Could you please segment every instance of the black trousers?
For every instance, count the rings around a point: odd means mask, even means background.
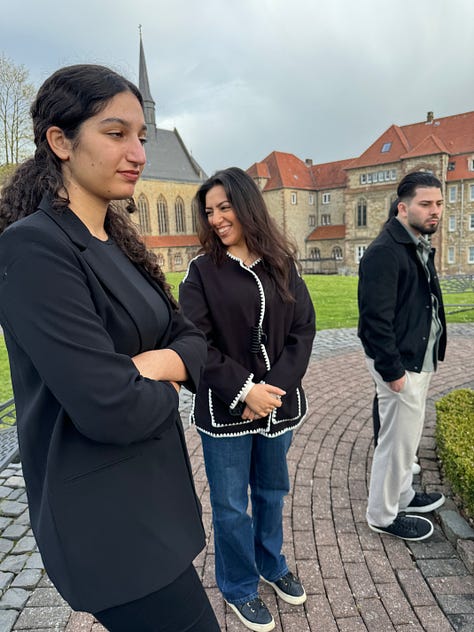
[[[202,584],[192,564],[187,570],[172,583],[159,590],[138,600],[126,603],[94,614],[98,621],[111,632],[220,632],[220,628]]]

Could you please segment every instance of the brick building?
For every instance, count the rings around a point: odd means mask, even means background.
[[[474,112],[467,113],[436,119],[430,111],[425,121],[403,126],[392,125],[364,152],[356,158],[317,165],[313,165],[311,160],[302,161],[291,154],[274,152],[262,161],[251,166],[247,171],[259,184],[271,212],[283,228],[292,234],[297,243],[301,259],[315,261],[304,264],[308,271],[356,274],[360,258],[371,241],[376,237],[387,217],[390,204],[395,197],[397,182],[407,173],[417,170],[432,171],[443,183],[445,202],[444,217],[438,232],[434,237],[440,274],[474,274]]]

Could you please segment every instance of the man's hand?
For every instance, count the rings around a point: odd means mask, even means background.
[[[390,382],[388,382],[389,388],[393,391],[398,393],[402,390],[405,385],[406,379],[406,375],[403,375],[402,377]]]

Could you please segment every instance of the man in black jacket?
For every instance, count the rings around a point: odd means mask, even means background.
[[[443,199],[440,180],[428,173],[417,171],[404,177],[398,187],[398,214],[389,220],[380,234],[369,247],[361,260],[359,275],[359,334],[365,351],[368,368],[376,384],[381,425],[377,445],[374,451],[367,512],[367,520],[372,530],[409,540],[423,540],[433,533],[433,523],[418,514],[430,512],[443,504],[446,498],[440,493],[415,493],[412,486],[412,467],[423,429],[427,391],[438,360],[443,360],[446,346],[446,325],[440,287],[434,264],[434,253],[427,236],[436,232],[442,215]]]

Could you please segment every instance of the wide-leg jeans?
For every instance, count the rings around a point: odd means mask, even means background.
[[[210,487],[215,547],[215,564],[216,582],[225,599],[230,603],[237,604],[248,602],[258,596],[258,584],[260,575],[271,581],[276,581],[289,571],[282,550],[283,536],[282,513],[284,497],[289,492],[289,480],[286,456],[292,439],[292,431],[270,438],[258,434],[250,434],[234,437],[213,437],[201,432],[206,471]],[[249,486],[252,510],[252,515],[248,514]]]

